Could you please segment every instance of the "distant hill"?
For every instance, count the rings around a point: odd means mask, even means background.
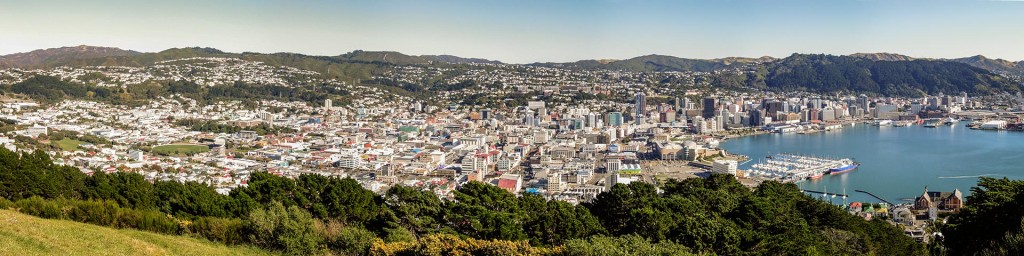
[[[333,57],[338,60],[364,62],[371,62],[386,63],[399,65],[429,64],[435,60],[427,57],[407,55],[399,52],[389,51],[367,51],[358,50]]]
[[[753,58],[744,58],[736,57],[717,59],[688,59],[671,56],[661,55],[647,55],[624,60],[585,60],[568,63],[535,63],[530,65],[538,66],[567,68],[586,69],[590,70],[599,69],[617,70],[643,72],[645,71],[650,72],[685,71],[708,72],[737,67],[748,64],[775,60],[771,57]]]
[[[63,66],[141,66],[150,65],[162,61],[195,57],[222,57],[264,62],[270,65],[286,66],[319,72],[327,76],[348,81],[360,81],[369,78],[383,67],[407,65],[440,65],[474,63],[501,63],[496,61],[447,55],[432,55],[414,56],[392,51],[363,51],[359,50],[335,56],[315,56],[293,53],[257,53],[253,52],[231,53],[212,48],[193,47],[181,48],[173,48],[153,53],[145,53],[105,47],[79,46],[32,51],[34,52],[15,54],[0,57],[0,68],[21,68],[30,69]]]
[[[768,64],[767,73],[763,74],[763,85],[768,88],[785,91],[796,90],[804,90],[822,92],[862,92],[893,96],[921,96],[927,94],[933,95],[940,93],[952,94],[962,92],[973,94],[985,94],[1003,91],[1008,92],[1021,91],[1021,85],[1004,77],[995,74],[987,70],[962,63],[948,61],[915,59],[917,60],[878,61],[860,56],[842,56],[811,54],[795,54],[789,57]]]
[[[420,57],[425,57],[437,61],[455,64],[465,64],[469,63],[486,64],[503,64],[499,61],[479,58],[465,58],[456,56],[448,55],[423,55]]]
[[[124,50],[117,48],[88,46],[84,46],[67,47],[44,49],[23,53],[18,53],[0,56],[0,68],[10,68],[14,67],[25,68],[30,68],[45,67],[78,60],[100,58],[122,56],[135,56],[143,53],[129,50]]]
[[[166,235],[134,230],[120,230],[65,220],[53,220],[40,218],[8,210],[0,210],[0,245],[0,255],[273,255],[262,250],[240,247],[232,247],[188,237]]]
[[[908,56],[899,54],[889,53],[856,53],[848,56],[863,58],[875,61],[908,61],[915,60],[915,58]]]
[[[994,72],[1020,76],[1024,76],[1024,61],[1017,62],[1013,62],[1001,59],[991,59],[981,55],[955,59],[951,59],[950,61],[958,62],[968,64],[972,66],[989,70]]]

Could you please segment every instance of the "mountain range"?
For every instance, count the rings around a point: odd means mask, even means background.
[[[942,92],[947,93],[966,92],[973,93],[1012,92],[1021,91],[1019,77],[1024,76],[1024,61],[1016,62],[989,58],[980,55],[954,59],[936,59],[918,58],[892,53],[859,53],[848,55],[796,54],[783,58],[766,57],[754,58],[733,57],[714,59],[691,59],[662,55],[648,55],[622,60],[586,60],[564,63],[534,63],[526,65],[541,67],[553,67],[582,70],[612,70],[646,72],[710,72],[734,69],[747,70],[747,75],[715,74],[718,85],[725,87],[740,87],[781,90],[804,90],[820,92],[858,92],[907,96]],[[331,77],[348,81],[365,81],[389,67],[409,65],[454,67],[471,63],[502,64],[498,61],[445,55],[409,55],[392,51],[355,51],[334,56],[316,56],[292,53],[230,53],[211,48],[176,48],[148,53],[107,47],[78,46],[46,49],[0,56],[0,68],[14,68],[31,69],[64,66],[87,66],[106,65],[137,66],[150,65],[161,61],[192,57],[228,57],[316,71]]]

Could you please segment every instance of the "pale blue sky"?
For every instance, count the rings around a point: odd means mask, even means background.
[[[355,50],[392,50],[412,54],[447,54],[494,59],[516,63],[589,59],[620,59],[649,54],[661,54],[692,58],[784,56],[794,53],[849,54],[859,52],[895,52],[917,57],[952,58],[980,54],[1017,61],[1024,59],[1024,2],[967,0],[953,1],[845,1],[760,1],[738,0],[700,1],[565,1],[409,1],[387,0],[365,1],[210,0],[142,1],[79,1],[1,0],[0,5],[0,55],[37,49],[79,45],[109,46],[142,51],[157,51],[173,47],[202,46],[234,52],[294,52],[318,55],[335,55]]]

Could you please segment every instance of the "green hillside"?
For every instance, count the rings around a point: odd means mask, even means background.
[[[134,230],[120,230],[71,221],[43,219],[9,210],[0,210],[0,255],[271,255],[270,253],[256,249],[241,247],[231,247],[216,243],[186,237],[165,235]]]
[[[717,59],[688,59],[670,56],[660,55],[647,55],[624,60],[605,61],[593,60],[585,60],[568,63],[536,63],[531,65],[551,67],[574,68],[591,70],[602,69],[645,72],[690,71],[707,72],[738,67],[744,65],[761,61],[769,61],[773,59],[769,58],[762,58],[758,59],[750,58],[740,58],[736,57]]]
[[[902,96],[917,97],[927,95],[935,95],[940,93],[951,94],[966,92],[973,95],[1006,92],[1017,92],[1021,90],[1021,86],[1015,82],[992,73],[986,70],[957,62],[924,60],[902,61],[875,61],[858,57],[815,54],[796,54],[769,64],[766,73],[762,73],[757,77],[748,77],[746,84],[763,84],[772,89],[783,91],[809,91],[826,93],[843,92],[870,93],[891,96]]]

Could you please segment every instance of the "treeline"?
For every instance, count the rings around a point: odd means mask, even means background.
[[[37,75],[15,84],[0,86],[4,93],[11,93],[24,95],[39,102],[52,104],[67,99],[84,99],[120,105],[136,105],[147,104],[149,100],[161,97],[167,97],[177,94],[197,101],[202,105],[219,101],[240,101],[250,104],[262,100],[295,101],[302,101],[318,107],[326,99],[331,99],[339,106],[350,103],[350,92],[327,84],[314,84],[297,87],[289,87],[278,85],[265,85],[240,82],[224,85],[205,86],[185,81],[162,81],[140,84],[127,85],[123,87],[106,87],[82,84],[64,81],[59,78],[50,76]]]
[[[287,133],[293,133],[297,131],[294,128],[275,126],[262,122],[256,125],[245,127],[220,123],[212,120],[185,119],[174,120],[174,124],[186,127],[193,131],[217,133],[237,133],[243,131],[253,131],[260,135]]]
[[[147,182],[140,174],[124,173],[84,175],[75,168],[53,165],[47,155],[41,152],[17,154],[0,148],[0,197],[14,201],[3,204],[37,216],[70,219],[110,226],[135,228],[165,233],[190,235],[230,244],[249,244],[290,254],[311,254],[320,253],[393,255],[453,253],[486,254],[505,252],[509,255],[532,253],[558,255],[675,255],[695,253],[733,254],[900,255],[923,254],[923,247],[883,220],[865,221],[835,206],[802,194],[795,185],[767,182],[752,190],[738,183],[731,175],[713,175],[708,179],[671,180],[660,189],[646,183],[617,185],[588,204],[575,205],[530,194],[517,196],[489,184],[471,182],[454,191],[454,200],[440,200],[433,192],[402,186],[393,187],[381,196],[363,188],[355,180],[311,175],[290,179],[263,173],[252,173],[247,186],[235,189],[228,195],[217,194],[211,187],[199,183]]]

